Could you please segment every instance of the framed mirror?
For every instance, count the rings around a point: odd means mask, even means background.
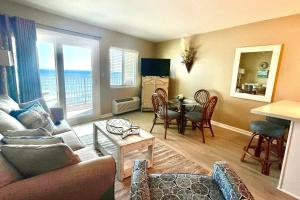
[[[278,64],[280,56],[282,45],[270,45],[266,46],[246,47],[236,49],[233,70],[230,95],[234,97],[254,100],[258,101],[271,102]]]

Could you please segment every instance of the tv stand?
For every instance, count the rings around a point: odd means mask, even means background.
[[[151,76],[143,76],[142,79],[142,86],[141,111],[152,111],[153,109],[151,97],[157,88],[163,88],[167,93],[168,94],[169,81],[169,77]]]

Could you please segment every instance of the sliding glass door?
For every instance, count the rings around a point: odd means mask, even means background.
[[[43,95],[49,107],[54,106],[59,106],[64,107],[68,119],[78,119],[97,115],[100,111],[98,106],[99,102],[98,95],[94,93],[100,92],[95,88],[99,88],[99,86],[95,84],[99,70],[99,62],[98,58],[99,52],[98,48],[99,44],[99,41],[92,39],[49,31],[39,29],[37,46],[39,57],[40,75]]]

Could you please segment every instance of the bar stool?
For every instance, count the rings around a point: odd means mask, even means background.
[[[253,134],[248,145],[243,148],[243,153],[241,159],[242,163],[244,160],[246,155],[247,155],[256,160],[260,162],[262,166],[262,171],[261,169],[262,174],[269,175],[270,167],[272,163],[277,162],[280,168],[283,159],[284,153],[284,138],[285,128],[289,126],[290,121],[269,117],[266,118],[267,121],[255,121],[250,124],[250,128]],[[277,155],[277,160],[270,160],[271,145],[275,139],[276,143]],[[252,145],[253,140],[258,135],[258,140],[257,145]],[[261,158],[261,152],[264,151],[264,158]],[[254,149],[254,154],[249,152],[250,149]]]

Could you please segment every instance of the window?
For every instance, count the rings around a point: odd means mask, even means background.
[[[136,82],[136,75],[138,59],[138,52],[131,50],[122,49],[113,47],[111,47],[110,50],[110,85],[113,86],[135,86]]]
[[[42,92],[44,98],[48,106],[51,107],[60,106],[64,108],[68,119],[76,119],[96,115],[93,94],[95,85],[93,85],[93,72],[96,68],[98,61],[95,56],[98,52],[99,40],[80,36],[76,36],[71,34],[41,29],[37,29],[37,46]]]

